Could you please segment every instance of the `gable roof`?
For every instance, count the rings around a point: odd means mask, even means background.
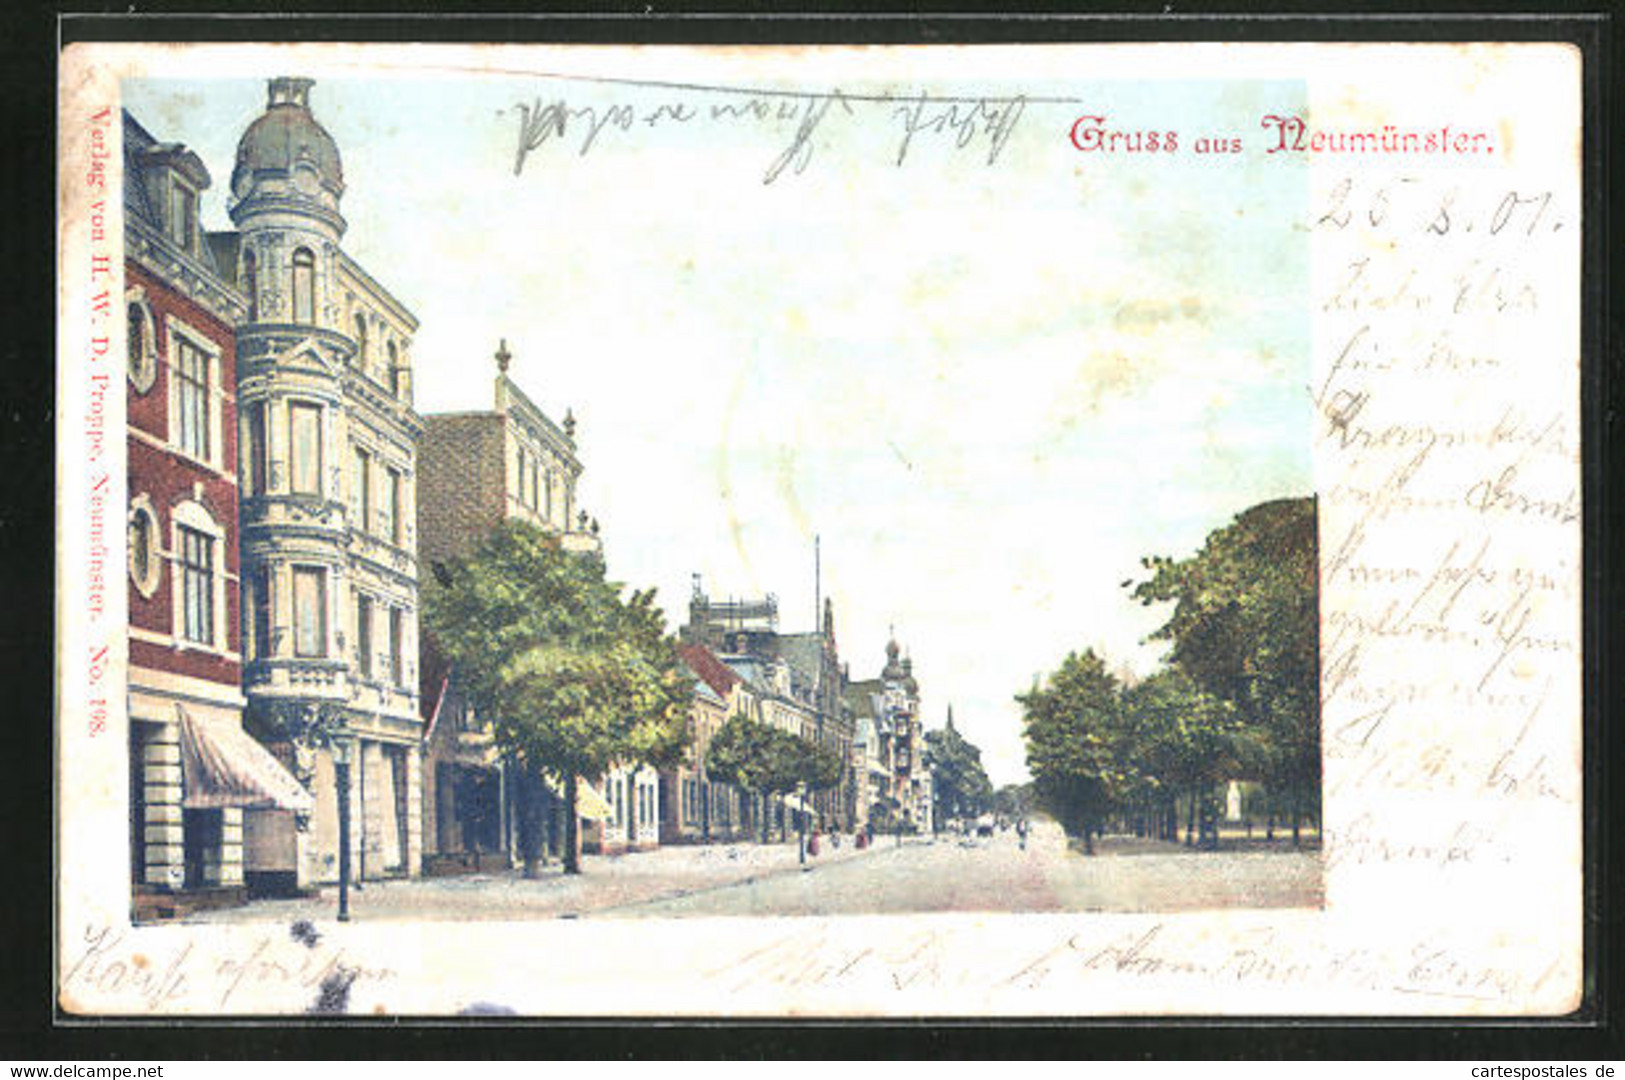
[[[742,681],[741,677],[719,659],[704,645],[692,643],[678,644],[678,652],[681,659],[719,698],[724,699]]]

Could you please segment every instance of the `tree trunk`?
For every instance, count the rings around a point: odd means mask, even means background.
[[[573,771],[565,779],[565,819],[564,872],[568,874],[581,874],[579,854],[580,850],[579,819],[577,810],[578,788],[578,778]]]
[[[541,877],[541,848],[540,791],[543,782],[539,776],[533,773],[526,778],[530,781],[519,790],[518,809],[519,841],[523,875],[527,880]]]
[[[1194,835],[1197,799],[1194,790],[1187,794],[1187,810],[1185,840],[1186,846],[1194,846]]]

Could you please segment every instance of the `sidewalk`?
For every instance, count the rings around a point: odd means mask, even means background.
[[[475,919],[566,918],[677,897],[772,876],[802,872],[794,837],[789,842],[764,845],[749,843],[675,846],[613,856],[583,855],[581,875],[565,875],[559,862],[549,863],[537,878],[527,880],[518,869],[425,879],[370,881],[349,891],[352,919]],[[337,886],[325,886],[319,898],[255,901],[246,907],[202,912],[181,920],[190,923],[233,923],[331,917],[337,906]],[[894,841],[877,837],[874,847],[861,851],[845,836],[839,849],[831,849],[827,836],[820,839],[820,855],[806,858],[808,871],[892,850]]]

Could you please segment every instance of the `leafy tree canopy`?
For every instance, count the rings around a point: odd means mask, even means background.
[[[551,535],[526,522],[508,521],[497,527],[472,555],[436,568],[435,581],[423,591],[423,625],[475,707],[493,720],[498,743],[532,769],[563,779],[598,775],[615,763],[673,764],[688,745],[687,716],[691,695],[651,590],[622,598],[620,586],[606,580],[602,559],[565,552]]]
[[[1173,643],[1168,659],[1204,693],[1233,707],[1250,728],[1251,761],[1262,761],[1263,777],[1278,787],[1295,791],[1306,809],[1319,799],[1319,744],[1318,544],[1314,497],[1268,501],[1242,512],[1232,524],[1214,531],[1197,554],[1181,560],[1158,556],[1143,561],[1151,577],[1137,584],[1132,594],[1144,604],[1174,602],[1170,619],[1151,636]]]
[[[945,728],[928,731],[925,735],[924,761],[932,776],[935,805],[940,815],[947,817],[966,817],[981,814],[993,805],[993,789],[982,765],[980,749],[969,741],[953,726],[951,720]]]

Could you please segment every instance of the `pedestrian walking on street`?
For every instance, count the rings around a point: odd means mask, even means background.
[[[1022,817],[1017,824],[1017,830],[1020,849],[1025,851],[1026,847],[1028,832],[1028,823],[1026,819]]]

